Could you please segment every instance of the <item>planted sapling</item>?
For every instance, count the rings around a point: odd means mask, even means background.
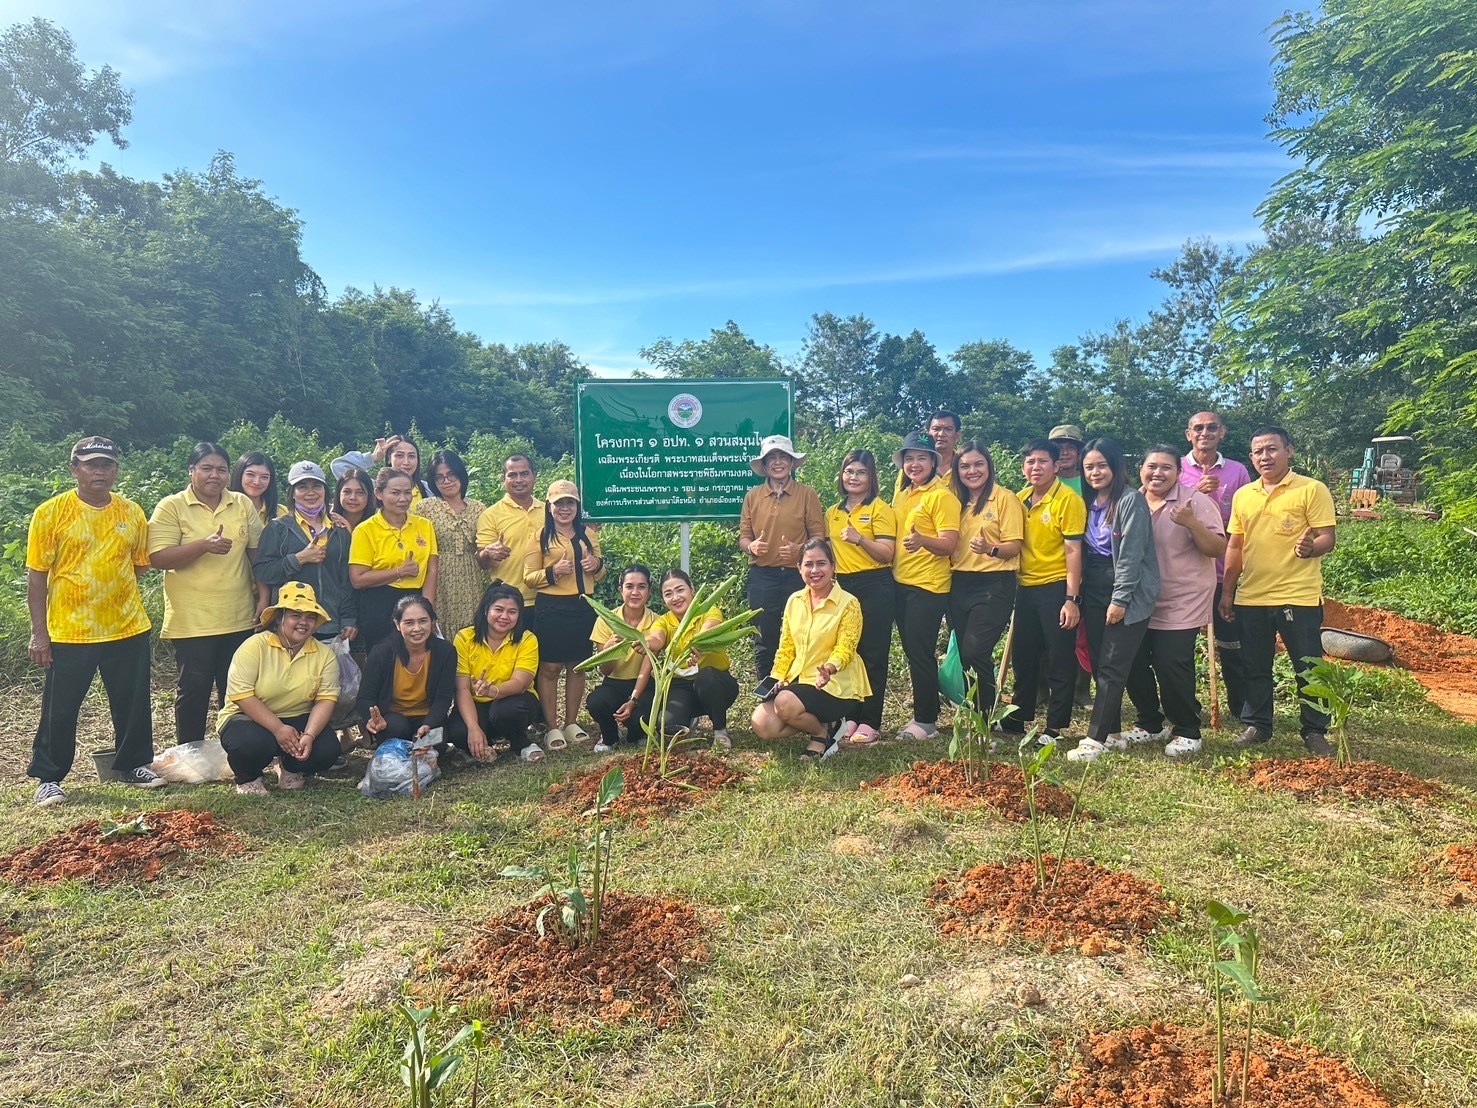
[[[436,1013],[435,1007],[417,1008],[401,1003],[397,1010],[410,1026],[408,1042],[399,1067],[402,1081],[409,1092],[409,1108],[431,1108],[439,1102],[444,1103],[443,1085],[454,1074],[464,1059],[462,1048],[466,1043],[474,1052],[483,1046],[484,1030],[479,1020],[464,1025],[440,1050],[433,1050],[427,1038],[427,1024]],[[476,1108],[479,1102],[480,1056],[475,1056],[470,1105]]]
[[[1226,1094],[1226,1039],[1225,982],[1229,982],[1245,1003],[1245,1016],[1239,1100],[1243,1107],[1247,1101],[1255,1004],[1268,1002],[1272,998],[1264,993],[1256,979],[1259,964],[1260,940],[1248,914],[1234,909],[1219,901],[1210,900],[1205,909],[1210,922],[1209,983],[1212,994],[1216,1042],[1216,1068],[1212,1078],[1211,1101],[1213,1108],[1229,1103]]]
[[[983,779],[985,758],[992,748],[992,736],[1005,718],[1017,709],[1014,705],[1002,702],[997,692],[996,700],[988,716],[980,712],[976,706],[979,679],[976,673],[968,682],[964,698],[954,716],[948,754],[949,758],[963,765],[966,783],[973,784],[976,779]]]
[[[1061,846],[1057,854],[1057,866],[1049,886],[1046,879],[1040,810],[1036,791],[1043,783],[1063,787],[1060,773],[1050,765],[1057,741],[1053,739],[1040,746],[1036,740],[1038,729],[1033,727],[1021,739],[1018,748],[1019,762],[1023,777],[1028,821],[1029,840],[1035,867],[1037,889],[1047,893],[1053,892],[1060,877],[1073,832],[1081,812],[1081,801],[1093,770],[1093,763],[1085,763],[1073,794],[1073,804],[1065,825]]]
[[[1307,668],[1301,673],[1305,682],[1302,699],[1306,704],[1328,714],[1330,720],[1329,729],[1335,745],[1336,763],[1341,767],[1351,764],[1352,759],[1348,742],[1348,721],[1356,702],[1363,700],[1366,687],[1370,683],[1366,672],[1359,667],[1315,656],[1304,657]]]

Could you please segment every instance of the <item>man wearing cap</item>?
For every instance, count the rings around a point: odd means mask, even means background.
[[[1326,736],[1330,718],[1303,697],[1309,658],[1322,658],[1322,592],[1321,559],[1335,547],[1335,510],[1331,494],[1323,483],[1292,471],[1293,444],[1285,428],[1269,426],[1253,431],[1249,454],[1260,478],[1238,490],[1233,499],[1220,608],[1222,617],[1239,621],[1245,698],[1239,714],[1247,729],[1232,742],[1239,746],[1260,745],[1272,738],[1275,683],[1272,668],[1279,636],[1292,662],[1301,714],[1301,734],[1307,751],[1325,757],[1333,752]]]
[[[1086,440],[1081,429],[1075,425],[1066,424],[1053,427],[1047,438],[1057,446],[1059,455],[1056,467],[1056,475],[1063,484],[1077,493],[1080,498],[1083,494],[1081,463],[1081,453]]]
[[[1185,433],[1192,450],[1182,460],[1180,483],[1204,494],[1217,505],[1224,526],[1229,524],[1235,492],[1252,481],[1247,468],[1238,461],[1225,458],[1220,449],[1228,431],[1223,421],[1216,412],[1202,411],[1191,416]],[[1229,711],[1239,718],[1246,699],[1239,626],[1236,621],[1223,618],[1220,612],[1225,566],[1224,557],[1216,560],[1217,584],[1213,604],[1213,632]]]
[[[74,765],[78,714],[94,677],[100,671],[115,733],[114,773],[129,784],[152,789],[165,783],[148,768],[154,757],[150,695],[150,625],[136,581],[149,569],[147,521],[139,505],[111,491],[119,476],[119,450],[108,438],[88,437],[73,446],[69,468],[77,486],[40,504],[30,520],[27,548],[27,601],[31,623],[30,660],[46,669],[41,714],[27,775],[37,779],[36,806],[49,806],[65,799],[60,783]]]
[[[503,465],[503,485],[506,495],[488,508],[479,517],[477,527],[478,561],[489,573],[493,583],[501,581],[519,590],[524,599],[526,617],[531,620],[536,591],[525,583],[524,563],[530,546],[536,544],[544,524],[544,502],[534,497],[536,474],[531,459],[524,453],[509,455]]]
[[[778,646],[784,609],[789,596],[804,586],[797,567],[801,546],[811,538],[825,538],[825,522],[819,498],[815,490],[794,480],[793,470],[804,462],[806,455],[796,452],[789,437],[775,434],[762,440],[758,455],[750,460],[751,469],[765,480],[745,494],[741,510],[739,546],[748,557],[747,600],[750,608],[763,609],[756,618],[755,665],[760,680],[769,675]]]

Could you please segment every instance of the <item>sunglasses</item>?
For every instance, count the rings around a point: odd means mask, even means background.
[[[1190,428],[1191,432],[1207,432],[1220,429],[1219,423],[1208,423],[1206,424],[1192,424]]]

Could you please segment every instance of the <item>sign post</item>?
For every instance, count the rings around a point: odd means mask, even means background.
[[[629,381],[591,380],[576,384],[576,475],[584,516],[596,522],[666,521],[680,523],[683,567],[688,566],[692,520],[737,520],[745,493],[758,481],[749,464],[766,435],[793,435],[793,387],[787,380],[733,379],[710,380],[654,379]]]

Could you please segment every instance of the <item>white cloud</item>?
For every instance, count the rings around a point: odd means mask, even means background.
[[[1242,243],[1261,240],[1262,230],[1254,225],[1216,230],[1176,230],[1135,237],[1105,237],[1050,246],[1018,254],[948,258],[885,265],[849,272],[781,274],[657,284],[553,290],[523,286],[469,290],[464,293],[447,292],[438,299],[447,307],[537,308],[542,307],[590,307],[688,297],[741,297],[851,287],[906,284],[987,277],[1038,270],[1084,268],[1106,263],[1173,254],[1189,239],[1209,237],[1212,241]]]

